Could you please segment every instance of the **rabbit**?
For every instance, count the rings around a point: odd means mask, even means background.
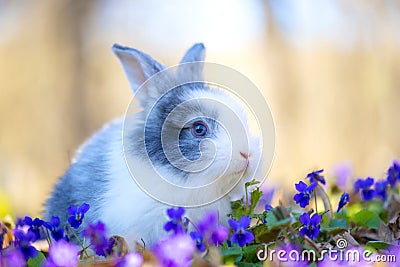
[[[251,134],[248,126],[247,115],[241,102],[225,91],[212,88],[203,81],[203,68],[206,49],[202,43],[197,43],[187,51],[177,68],[176,73],[169,73],[163,77],[167,81],[158,81],[139,93],[139,89],[150,78],[168,69],[149,56],[139,50],[115,44],[112,49],[122,65],[135,98],[140,108],[127,123],[123,117],[114,119],[91,137],[79,148],[69,168],[56,184],[45,205],[44,217],[47,221],[53,216],[59,216],[62,227],[67,224],[67,208],[71,205],[90,204],[90,209],[85,215],[85,225],[101,220],[107,227],[109,235],[118,235],[124,237],[130,246],[142,240],[150,247],[161,237],[166,235],[163,226],[168,220],[165,210],[175,205],[161,201],[145,192],[132,177],[129,167],[130,160],[141,173],[141,179],[147,180],[152,177],[149,170],[153,168],[168,181],[180,186],[191,186],[196,187],[217,181],[213,189],[196,195],[190,193],[181,196],[181,200],[206,199],[212,194],[219,194],[224,187],[231,184],[232,177],[239,174],[243,176],[234,190],[210,203],[186,208],[185,216],[195,222],[208,210],[218,210],[220,223],[227,224],[227,216],[230,212],[230,201],[243,193],[243,184],[253,176],[261,153],[259,137]],[[250,140],[239,140],[235,146],[229,149],[229,134],[223,129],[231,127],[231,132],[237,132],[236,126],[243,128]],[[203,161],[212,162],[195,170],[184,170],[186,160],[199,165]],[[174,123],[181,124],[178,134],[178,143],[168,139],[176,129]],[[235,112],[238,118],[234,122],[231,116],[226,114],[226,107]],[[163,195],[170,193],[157,183],[153,186]],[[165,85],[180,84],[186,82],[165,93]],[[161,130],[167,138],[162,142]],[[76,232],[81,235],[83,224]],[[184,159],[179,168],[180,157]],[[171,125],[164,123],[168,119]],[[170,159],[177,161],[173,165]],[[187,68],[181,67],[189,63]],[[192,83],[186,81],[197,81]]]

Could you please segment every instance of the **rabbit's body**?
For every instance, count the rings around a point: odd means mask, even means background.
[[[139,188],[132,178],[125,163],[122,146],[122,119],[117,119],[106,125],[84,144],[80,148],[77,156],[68,170],[56,186],[49,201],[44,218],[48,219],[52,216],[58,216],[65,224],[67,220],[67,209],[71,204],[79,205],[87,202],[91,208],[85,216],[86,222],[94,222],[100,220],[106,224],[110,235],[118,234],[129,240],[131,245],[134,240],[139,242],[142,238],[148,246],[164,234],[163,226],[167,220],[165,216],[166,205],[150,197]],[[218,210],[220,214],[228,214],[230,210],[230,204],[227,196],[221,200],[203,208],[205,210]],[[195,221],[203,214],[199,208],[187,209],[187,216]]]
[[[65,225],[68,215],[67,208],[73,204],[78,206],[87,202],[91,208],[85,216],[86,223],[100,220],[106,224],[110,235],[120,235],[127,239],[130,245],[142,238],[150,246],[164,234],[163,226],[167,220],[164,212],[169,206],[153,198],[143,191],[134,180],[127,164],[128,161],[139,162],[141,173],[150,178],[152,167],[169,181],[180,186],[199,186],[210,183],[219,178],[213,190],[202,195],[188,194],[187,198],[203,198],[206,203],[210,194],[218,195],[232,184],[233,177],[245,173],[253,173],[248,169],[254,169],[259,162],[252,162],[252,156],[260,153],[257,138],[250,140],[250,148],[245,144],[231,148],[232,155],[228,158],[229,135],[221,125],[232,124],[235,131],[235,123],[226,111],[214,103],[224,103],[233,110],[247,130],[246,116],[239,104],[224,92],[212,90],[202,83],[192,83],[181,85],[167,92],[152,88],[143,96],[137,95],[137,89],[145,80],[165,68],[145,54],[133,49],[114,45],[114,51],[120,59],[136,97],[140,102],[142,109],[127,120],[117,119],[107,125],[93,136],[80,148],[74,161],[55,187],[51,197],[46,203],[45,220],[57,215]],[[225,218],[230,211],[230,195],[226,195],[210,204],[205,206],[187,209],[186,216],[196,222],[206,210],[218,210],[221,218]],[[186,166],[185,160],[193,161],[213,158],[212,164],[200,171],[188,170],[176,166]],[[204,47],[198,44],[192,47],[181,62],[201,61],[204,57]],[[179,146],[168,140],[168,134],[178,127],[182,128],[179,131]],[[188,103],[182,112],[169,118],[169,115],[184,103]],[[206,137],[212,140],[217,152],[209,148],[209,144],[202,142]],[[154,184],[155,191],[167,194],[161,184]],[[192,77],[197,82],[202,70],[193,70]],[[166,139],[162,140],[161,131],[167,131]],[[212,101],[204,103],[197,99],[206,99]],[[233,164],[226,168],[227,160]],[[170,162],[172,156],[172,161],[177,161],[178,165]],[[175,196],[184,200],[185,196]],[[241,184],[248,179],[244,177]],[[145,160],[147,156],[151,163]]]

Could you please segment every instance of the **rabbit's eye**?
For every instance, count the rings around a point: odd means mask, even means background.
[[[192,132],[193,136],[200,138],[206,136],[208,132],[208,128],[206,124],[204,122],[198,121],[200,122],[195,122],[192,127]]]

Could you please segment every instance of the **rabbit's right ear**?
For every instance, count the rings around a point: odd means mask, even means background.
[[[188,50],[182,59],[179,66],[177,75],[181,80],[182,82],[195,81],[203,81],[203,71],[205,55],[205,47],[203,43],[196,43]],[[185,63],[197,63],[195,64],[189,64],[185,65]]]
[[[163,70],[164,68],[161,64],[148,55],[138,50],[131,48],[119,45],[120,44],[114,44],[112,49],[115,54],[119,59],[122,65],[133,92],[135,94],[140,86],[149,78],[155,74]],[[153,96],[159,93],[157,92],[146,92],[146,96]],[[142,101],[145,99],[138,99]]]

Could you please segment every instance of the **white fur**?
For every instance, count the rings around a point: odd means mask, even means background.
[[[165,211],[169,206],[155,200],[141,190],[132,177],[126,164],[123,152],[122,133],[122,134],[110,136],[109,146],[111,182],[107,194],[104,198],[107,200],[103,208],[101,218],[110,229],[110,234],[123,235],[131,246],[136,241],[142,239],[150,246],[165,233],[163,230],[163,226],[167,220]],[[252,137],[250,145],[250,163],[246,170],[246,160],[240,155],[240,148],[233,148],[233,155],[232,159],[235,163],[234,168],[227,171],[227,175],[221,177],[215,192],[207,192],[210,194],[220,194],[218,189],[222,190],[226,186],[233,186],[228,182],[231,178],[232,173],[246,171],[245,175],[251,176],[257,164],[256,160],[260,150],[258,142],[253,141],[258,139]],[[222,223],[226,224],[226,216],[230,211],[230,202],[232,195],[235,197],[242,194],[244,182],[249,181],[248,177],[243,177],[242,181],[231,194],[207,206],[187,209],[187,215],[192,221],[196,221],[201,217],[205,210],[218,210],[221,215]],[[213,164],[208,169],[201,173],[190,174],[187,180],[193,181],[189,186],[195,186],[197,181],[201,181],[213,179],[225,168],[222,158],[217,158]],[[241,119],[238,123],[245,123],[246,118],[239,104],[234,101],[227,95],[213,92],[201,93],[195,93],[194,97],[201,98],[211,98],[226,103],[236,112]],[[224,135],[220,136],[216,143],[219,154],[223,157],[226,153],[226,147],[230,145],[229,140]],[[152,167],[144,163],[140,165],[144,169],[149,169],[149,174]],[[142,161],[141,159],[133,158],[132,160]],[[222,122],[224,114],[220,114]],[[187,197],[202,197],[190,195]],[[164,189],[160,187],[160,192]]]

